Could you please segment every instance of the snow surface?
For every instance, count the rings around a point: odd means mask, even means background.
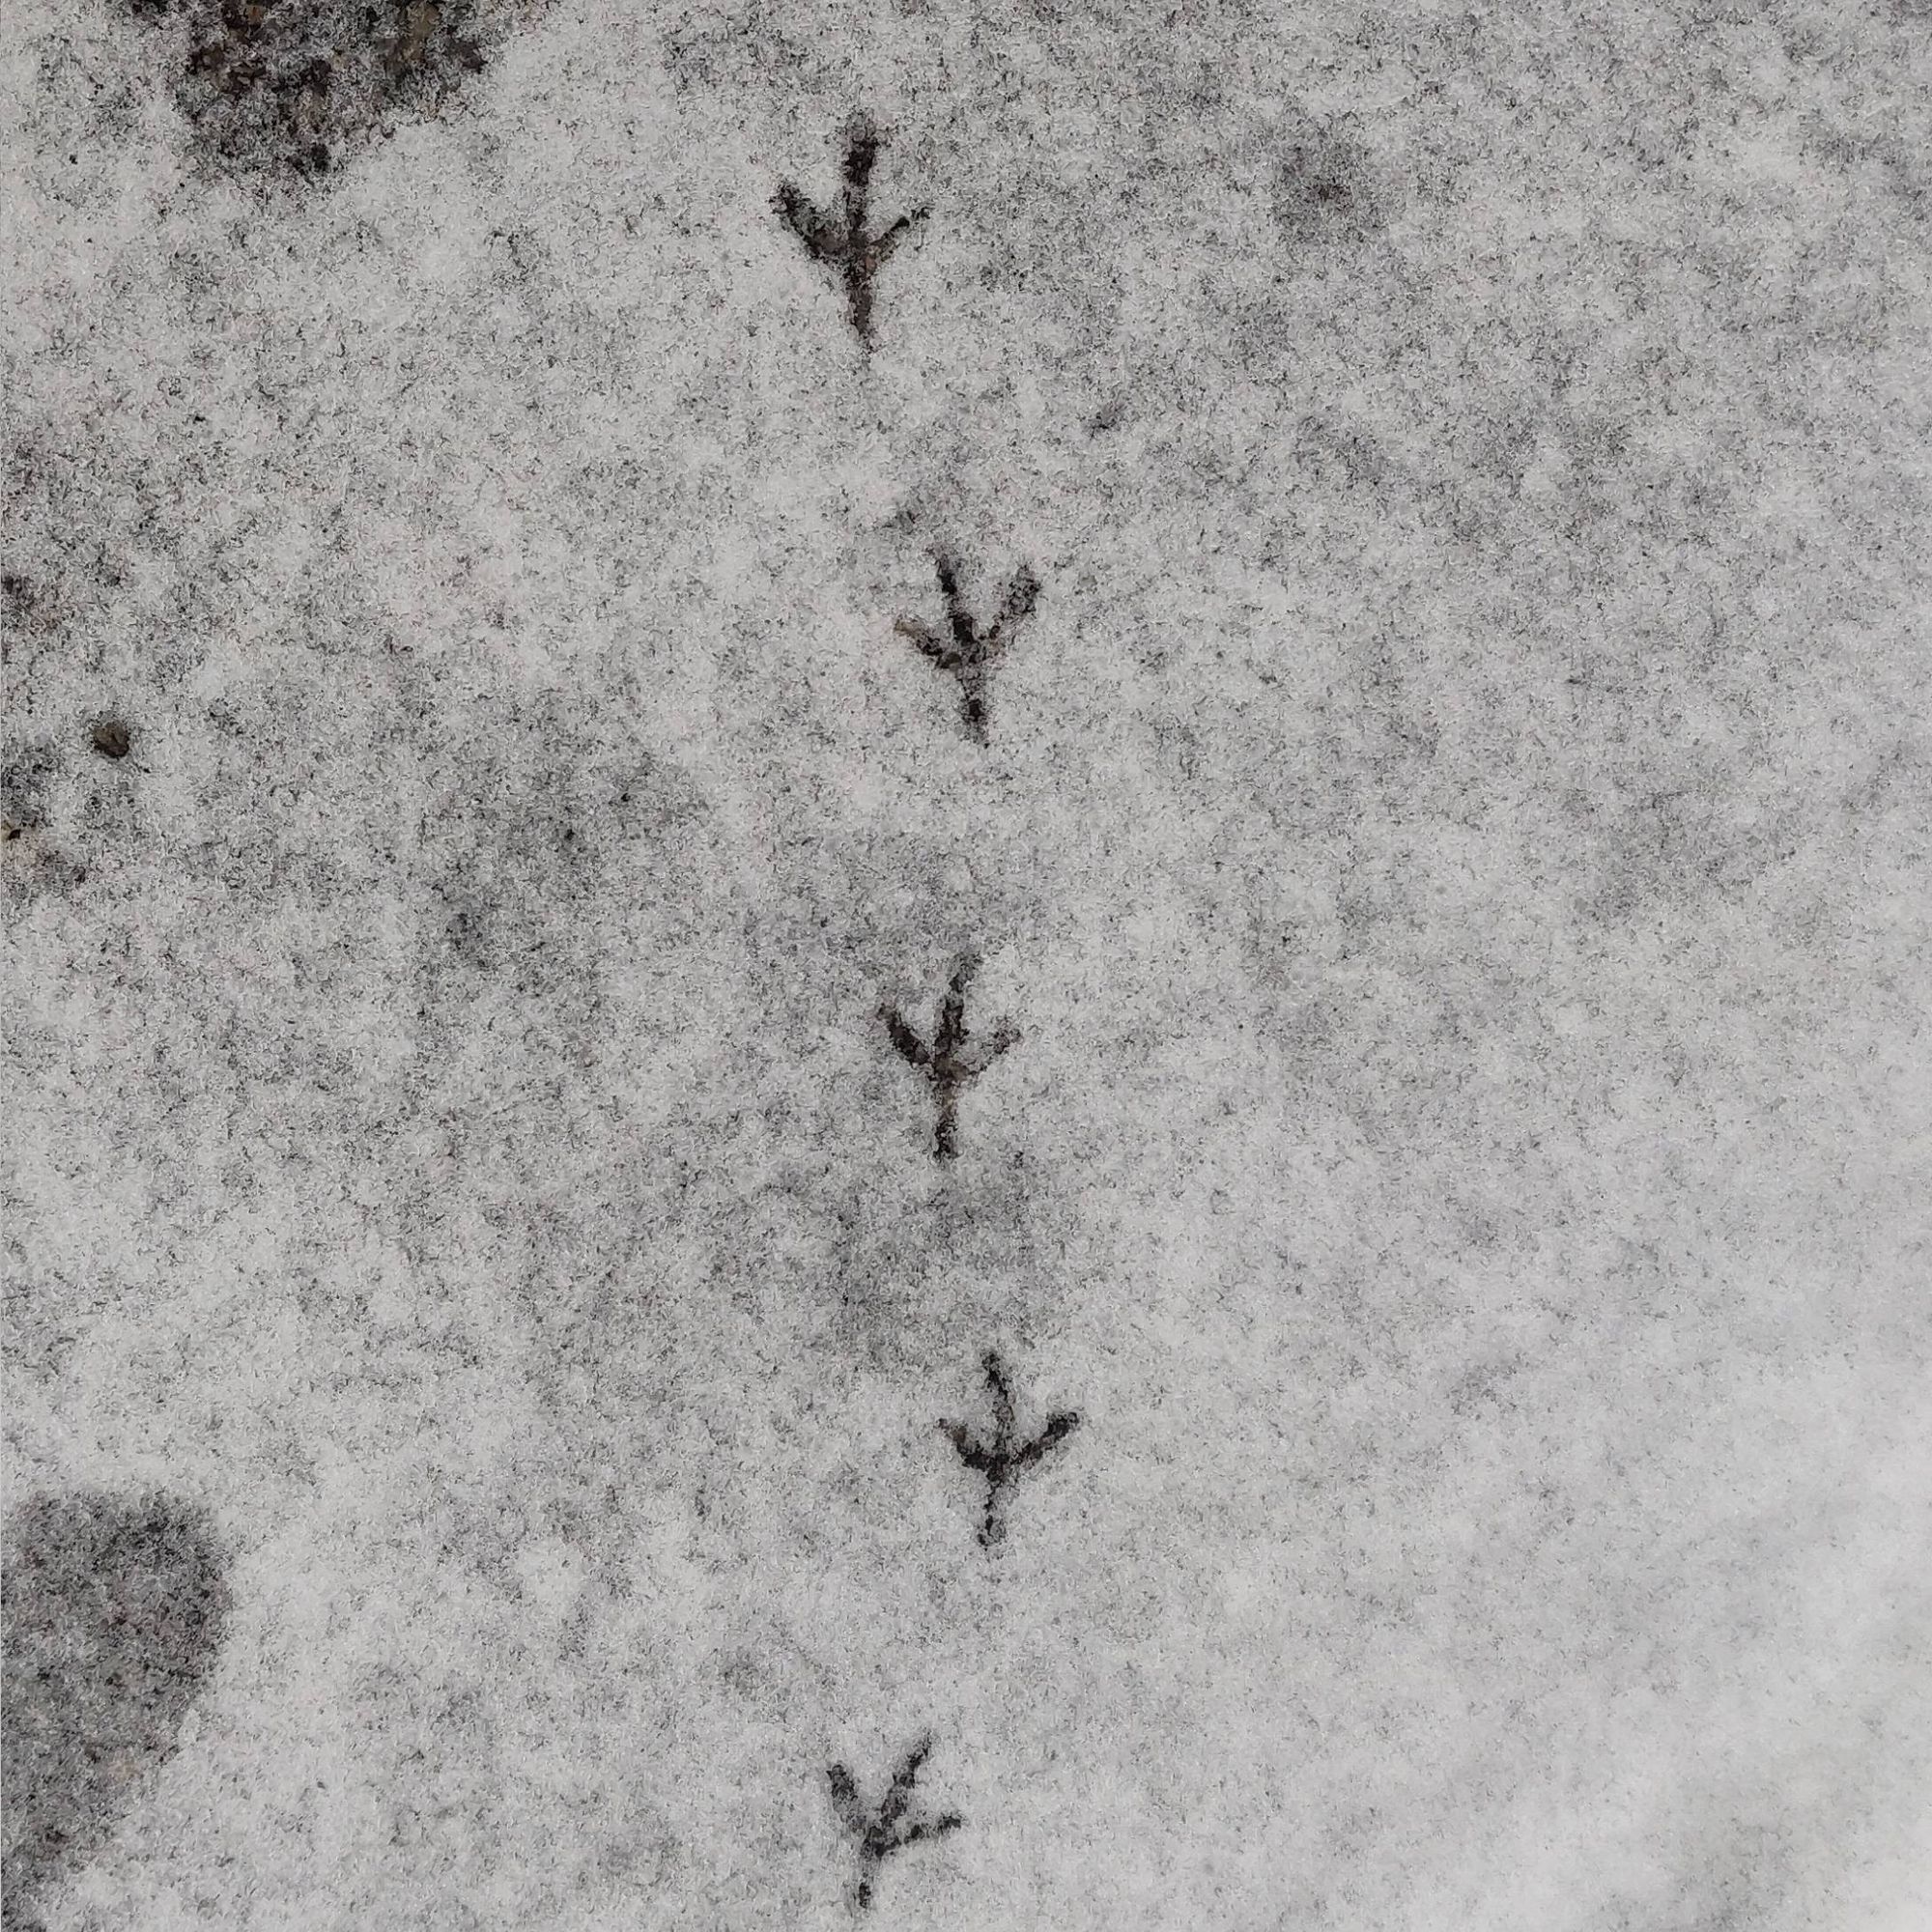
[[[474,72],[421,20],[309,100],[187,66],[214,15],[17,0],[0,58],[4,394],[8,1493],[165,1491],[219,1526],[232,1599],[213,1675],[98,1857],[37,1900],[47,1930],[823,1928],[853,1923],[857,1853],[827,1786],[841,1762],[869,1804],[928,1733],[916,1804],[962,1828],[882,1861],[870,1923],[997,1932],[1916,1932],[1932,1923],[1932,702],[1931,18],[1921,6],[952,5],[479,6]],[[858,113],[879,127],[873,224],[925,210],[879,272],[869,355],[833,277],[774,212],[781,181],[829,210]],[[953,963],[976,952],[968,1023],[1020,1036],[962,1091],[956,1158],[933,1159],[933,1094],[880,1023],[888,1003],[929,1036]],[[990,745],[961,728],[959,686],[895,627],[944,627],[936,552],[984,622],[1023,566],[1042,589],[992,671]],[[985,1350],[1009,1363],[1020,1432],[1071,1409],[1081,1426],[1006,1492],[1004,1542],[976,1541],[983,1491],[939,1425],[988,1429]],[[330,0],[280,0],[316,23],[270,43],[286,64],[355,20]]]

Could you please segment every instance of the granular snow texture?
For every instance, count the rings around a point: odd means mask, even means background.
[[[740,0],[687,9],[586,0],[17,0],[1,55],[0,913],[6,956],[7,1921],[10,1931],[778,1932],[1921,1932],[1932,1920],[1932,14],[1901,0],[1415,9],[1232,0]]]

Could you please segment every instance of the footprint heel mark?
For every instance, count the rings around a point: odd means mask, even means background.
[[[946,1835],[960,1829],[964,1821],[957,1812],[908,1817],[920,1772],[933,1746],[930,1734],[919,1741],[900,1763],[883,1799],[868,1811],[862,1802],[848,1767],[838,1762],[828,1769],[828,1782],[836,1813],[855,1841],[858,1858],[858,1874],[853,1896],[860,1910],[870,1908],[879,1870],[887,1859],[917,1843]]]
[[[213,1670],[231,1610],[226,1560],[202,1511],[165,1497],[83,1493],[34,1498],[14,1510],[7,1520],[4,1558],[4,1708],[0,1710],[0,1784],[4,1786],[6,1927],[33,1927],[50,1890],[74,1876],[96,1855],[149,1777],[177,1748],[183,1722]]]
[[[1017,1437],[1015,1409],[1004,1362],[997,1352],[988,1350],[982,1358],[982,1370],[989,1394],[994,1433],[989,1440],[976,1438],[963,1424],[945,1420],[939,1425],[967,1467],[983,1477],[987,1488],[979,1537],[981,1547],[991,1548],[1005,1538],[1005,1491],[1021,1471],[1033,1467],[1080,1426],[1081,1418],[1074,1410],[1053,1412],[1037,1435],[1023,1442]]]
[[[932,1089],[935,1104],[934,1158],[946,1162],[957,1156],[957,1105],[964,1087],[983,1073],[997,1058],[1020,1041],[1020,1034],[1003,1023],[983,1041],[971,1037],[965,1018],[966,996],[980,961],[970,952],[958,957],[941,1006],[937,1029],[930,1043],[921,1038],[896,1007],[883,1006],[880,1015],[895,1049],[908,1064],[923,1074]]]
[[[988,695],[989,678],[1019,624],[1037,609],[1042,587],[1029,565],[1022,564],[1011,580],[1005,599],[991,623],[981,631],[966,607],[960,586],[958,559],[944,552],[935,554],[935,572],[946,608],[947,625],[943,632],[919,620],[899,619],[895,628],[941,669],[954,675],[960,686],[962,714],[969,737],[981,746],[989,744]]]
[[[849,320],[862,344],[869,351],[873,337],[874,284],[878,274],[905,237],[929,212],[923,207],[901,216],[876,235],[867,234],[872,177],[884,138],[868,118],[861,114],[847,128],[840,203],[837,215],[819,208],[793,182],[781,182],[773,207],[802,242],[810,258],[831,270],[840,279],[846,295]]]

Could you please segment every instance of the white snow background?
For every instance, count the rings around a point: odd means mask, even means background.
[[[883,1863],[871,1923],[959,1932],[1917,1932],[1932,1923],[1932,1098],[1927,661],[1932,16],[1908,6],[1703,6],[525,5],[480,16],[485,65],[433,99],[376,97],[319,176],[223,157],[188,110],[188,25],[110,0],[15,0],[0,58],[5,432],[8,1492],[158,1487],[208,1508],[232,1552],[233,1623],[186,1734],[98,1856],[42,1901],[47,1930],[825,1928],[852,1922],[853,1852],[826,1792],[837,1760],[871,1794],[927,1731],[919,1801],[963,1827]],[[873,350],[772,206],[781,179],[830,204],[852,114],[877,120],[876,219],[928,210],[879,275]],[[956,689],[894,626],[941,622],[935,547],[985,614],[1024,562],[1044,588],[995,674],[990,747],[963,734]],[[888,1000],[924,1029],[968,949],[973,1022],[1023,1036],[964,1095],[956,1161],[931,1159],[931,1100],[878,1021]],[[986,1349],[1009,1362],[1022,1428],[1072,1407],[1081,1428],[1009,1491],[1009,1536],[990,1551],[941,1418],[984,1424]],[[101,717],[129,725],[128,758],[90,751]]]

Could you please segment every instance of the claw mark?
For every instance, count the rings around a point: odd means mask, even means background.
[[[918,620],[899,619],[895,628],[942,669],[952,673],[960,684],[962,710],[969,735],[979,744],[988,744],[987,681],[1015,629],[1037,607],[1042,587],[1029,566],[1023,564],[1011,581],[1005,601],[992,622],[981,632],[966,609],[959,585],[957,561],[950,554],[942,552],[935,556],[936,575],[947,609],[947,631],[943,633]]]
[[[1018,1042],[1020,1034],[1002,1023],[985,1042],[971,1039],[965,1020],[966,994],[980,962],[976,954],[968,952],[957,960],[941,1006],[937,1032],[929,1044],[919,1037],[896,1008],[883,1006],[880,1012],[895,1048],[907,1063],[923,1073],[934,1091],[936,1109],[934,1158],[948,1161],[955,1156],[958,1097],[964,1085],[982,1074],[995,1059]]]
[[[877,1870],[887,1858],[914,1844],[959,1830],[964,1821],[958,1813],[910,1819],[906,1816],[920,1771],[933,1745],[929,1735],[921,1739],[901,1762],[885,1796],[868,1816],[862,1805],[852,1775],[843,1764],[834,1764],[827,1773],[833,1803],[840,1820],[858,1843],[859,1874],[855,1896],[860,1909],[870,1908]]]
[[[873,281],[901,240],[928,213],[923,207],[904,215],[875,236],[867,235],[871,175],[884,139],[867,116],[859,115],[848,128],[842,170],[841,220],[822,210],[790,182],[781,182],[774,203],[777,212],[799,238],[811,257],[841,277],[846,294],[850,320],[862,343],[869,349],[872,338]]]
[[[1037,1435],[1023,1444],[1015,1438],[1015,1411],[1004,1365],[996,1351],[988,1351],[981,1362],[991,1400],[994,1427],[991,1443],[974,1439],[963,1424],[946,1421],[939,1424],[967,1466],[985,1477],[987,1492],[979,1539],[982,1547],[991,1548],[1004,1538],[1003,1492],[1020,1470],[1033,1466],[1078,1427],[1081,1419],[1073,1410],[1053,1413]]]

